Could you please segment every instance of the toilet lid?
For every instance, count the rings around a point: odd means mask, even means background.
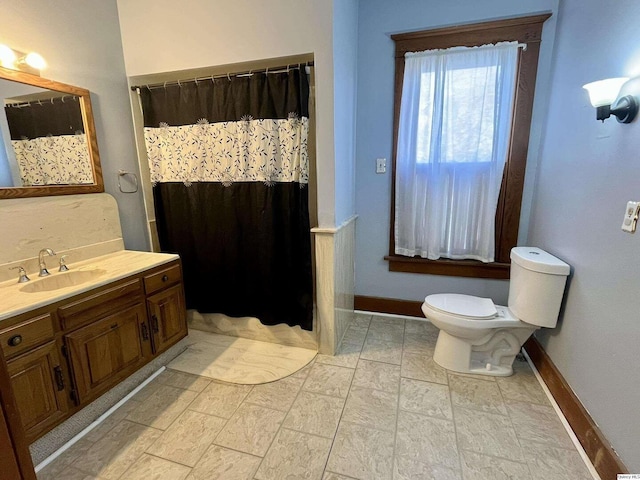
[[[426,297],[424,302],[434,309],[445,313],[478,319],[488,319],[493,318],[497,315],[497,311],[493,302],[491,299],[459,294],[434,294]]]

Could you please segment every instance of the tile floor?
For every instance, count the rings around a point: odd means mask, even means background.
[[[498,480],[502,479],[587,480],[592,478],[526,362],[516,361],[516,373],[510,378],[481,377],[448,373],[431,360],[438,330],[426,322],[357,314],[336,357],[318,355],[314,362],[294,375],[272,383],[254,386],[225,384],[168,369],[80,441],[37,475],[40,480],[110,479],[141,480],[273,480],[296,479],[340,480],[431,479]]]

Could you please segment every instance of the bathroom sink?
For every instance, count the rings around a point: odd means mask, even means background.
[[[60,289],[79,285],[95,279],[106,273],[106,271],[101,269],[93,269],[95,270],[71,271],[59,273],[54,273],[49,276],[35,280],[21,287],[20,291],[27,293],[34,293],[48,291],[52,291]]]

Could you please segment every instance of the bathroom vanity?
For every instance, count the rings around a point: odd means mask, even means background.
[[[13,390],[28,442],[32,442],[137,370],[187,335],[186,313],[180,260],[176,255],[162,254],[122,250],[72,265],[68,272],[57,272],[42,278],[35,277],[27,283],[3,282],[0,286],[0,348],[6,360]]]

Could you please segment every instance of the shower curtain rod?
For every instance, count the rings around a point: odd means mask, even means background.
[[[9,103],[5,105],[5,107],[12,108],[22,108],[37,105],[41,106],[45,103],[49,102],[53,104],[55,100],[59,99],[63,103],[65,103],[65,98],[70,98],[77,101],[78,97],[74,95],[64,95],[57,97],[53,97],[50,99],[38,100],[34,100],[26,101],[18,103]]]
[[[309,67],[314,66],[314,61],[310,61],[275,67],[269,67],[257,69],[252,69],[242,72],[230,73],[200,77],[150,84],[135,86],[130,87],[132,91],[137,91],[141,88],[153,89],[158,88],[164,88],[175,85],[182,86],[183,83],[190,83],[195,82],[196,84],[201,81],[213,80],[217,78],[227,78],[230,80],[231,77],[242,77],[251,76],[256,73],[263,73],[267,74],[272,73],[280,73],[287,72],[292,69],[298,69],[303,67]]]

